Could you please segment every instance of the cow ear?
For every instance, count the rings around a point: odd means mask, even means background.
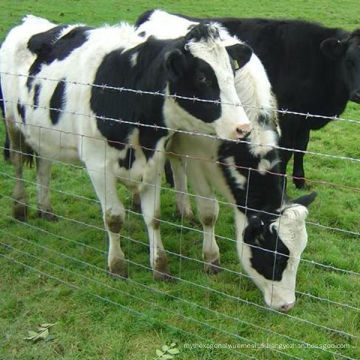
[[[248,220],[248,224],[245,229],[244,231],[243,238],[244,242],[248,244],[254,244],[256,241],[257,235],[258,235],[263,232],[264,223],[258,215],[252,215]]]
[[[231,59],[232,59],[235,70],[237,70],[244,66],[250,59],[253,52],[252,49],[248,45],[244,44],[237,44],[230,46],[226,47],[226,49]]]
[[[175,81],[179,79],[183,74],[185,70],[185,55],[178,49],[176,49],[169,52],[165,55],[165,66],[168,72],[168,74],[171,80]]]
[[[315,199],[317,195],[317,193],[315,192],[310,193],[312,194],[304,195],[296,199],[292,200],[292,203],[294,203],[302,205],[306,207],[308,207]]]
[[[345,48],[345,44],[339,40],[334,38],[329,38],[324,40],[323,40],[320,45],[321,50],[324,55],[331,59],[336,59],[343,55],[346,49]]]

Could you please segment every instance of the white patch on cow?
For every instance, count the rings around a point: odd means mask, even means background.
[[[260,124],[259,126],[254,126],[251,133],[249,137],[250,139],[250,150],[253,155],[258,156],[263,156],[273,149],[278,146],[278,137],[276,133],[271,129],[267,127],[263,128]]]
[[[234,156],[231,156],[227,158],[226,157],[225,161],[228,165],[227,168],[231,175],[234,180],[239,188],[244,189],[246,182],[246,177],[239,173],[236,166]]]
[[[265,175],[267,171],[268,171],[274,168],[274,166],[280,162],[280,159],[277,159],[271,162],[269,160],[262,158],[264,159],[261,159],[258,165],[258,169],[260,174],[263,175]]]
[[[206,123],[194,117],[186,111],[177,103],[175,99],[169,96],[170,94],[168,86],[165,91],[166,95],[163,108],[164,121],[165,121],[167,127],[171,129],[176,129],[190,131],[200,133],[209,133],[215,134],[214,126],[209,123]]]
[[[132,67],[135,67],[137,64],[137,60],[138,54],[136,51],[135,53],[131,55],[130,59],[130,63]]]

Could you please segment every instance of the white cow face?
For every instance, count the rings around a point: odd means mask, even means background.
[[[277,217],[261,213],[251,215],[248,219],[237,217],[238,239],[237,244],[239,257],[244,269],[263,293],[266,304],[271,308],[282,311],[287,311],[293,307],[295,303],[295,297],[296,275],[301,255],[305,248],[307,243],[307,235],[305,222],[308,212],[306,206],[310,204],[314,199],[317,194],[314,193],[298,199],[292,203],[284,206]],[[239,234],[240,230],[239,225],[244,230]]]
[[[166,65],[169,77],[169,83],[168,90],[171,95],[178,95],[176,99],[168,99],[165,108],[165,119],[166,123],[177,122],[171,125],[188,130],[195,130],[210,133],[216,133],[219,137],[233,139],[240,139],[246,136],[251,130],[251,124],[241,104],[235,88],[234,64],[238,67],[245,65],[250,59],[252,51],[247,45],[234,41],[231,45],[227,42],[221,40],[217,24],[199,24],[193,26],[186,36],[183,44],[174,50],[167,52]],[[195,101],[199,99],[204,101]]]

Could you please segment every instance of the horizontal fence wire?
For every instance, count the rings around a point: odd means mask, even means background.
[[[185,279],[180,277],[172,276],[174,280],[185,283],[190,285],[225,297],[243,303],[247,305],[251,305],[263,310],[272,312],[277,314],[283,316],[314,326],[337,334],[343,336],[350,338],[360,338],[360,336],[354,335],[337,329],[333,329],[310,321],[306,319],[304,319],[270,308],[264,306],[242,298],[234,296],[224,292],[208,287],[202,285]],[[127,262],[138,267],[148,270],[152,271],[151,267],[135,262],[127,258]],[[95,229],[103,231],[103,228],[81,222],[76,220],[73,222],[83,225],[88,226]],[[139,244],[139,241],[133,239],[125,236],[121,235],[121,238],[135,242]],[[85,245],[76,241],[71,240],[71,242],[77,243],[83,246]],[[50,232],[46,232],[53,236],[57,237],[59,236]],[[90,246],[91,249],[96,249],[96,251],[102,251],[105,255],[105,252]],[[69,218],[63,218],[66,220],[73,221],[73,219]],[[1,217],[5,217],[10,218],[5,215],[0,215]],[[67,240],[67,238],[61,237],[62,239]],[[28,224],[24,223],[25,227]],[[90,247],[87,244],[86,247]],[[38,228],[39,230],[42,228]],[[0,232],[2,232],[1,228]]]
[[[299,261],[330,270],[339,272],[344,273],[349,275],[360,276],[359,272],[344,269],[314,261],[285,254],[275,250],[271,250],[262,248],[261,246],[249,244],[248,246],[255,249],[258,249],[266,253],[280,254]],[[50,215],[55,215],[57,218],[68,221],[91,228],[105,232],[107,231],[102,227],[67,217],[47,211],[42,211]],[[164,220],[160,218],[154,218],[158,221],[165,224],[182,229],[194,231],[203,234],[208,234],[202,230],[199,230],[192,227],[189,227]],[[36,210],[37,208],[26,203],[16,199],[10,196],[0,193],[1,196],[5,199],[11,200],[17,203]],[[226,270],[231,271],[239,275],[243,275],[247,277],[251,278],[251,276],[247,275],[227,269],[223,268],[220,266],[215,265],[217,268]],[[142,217],[141,213],[128,209],[125,210],[125,211],[132,214],[137,216]],[[217,236],[217,237],[227,241],[236,242],[236,240],[227,237],[221,236]],[[198,260],[200,262],[204,264],[208,263]],[[168,252],[168,249],[163,251]],[[277,284],[273,286],[278,287]],[[180,256],[179,254],[176,255]]]
[[[220,313],[216,311],[200,305],[161,291],[162,290],[155,289],[142,284],[134,280],[127,279],[125,280],[145,288],[150,291],[159,293],[175,299],[197,308],[213,313],[218,316],[222,316],[233,321],[245,324],[255,328],[287,339],[308,347],[312,347],[312,345],[308,343],[274,331],[240,319],[232,317],[226,314]],[[88,281],[93,282],[100,283],[101,285],[129,296],[141,301],[145,302],[147,301],[120,289],[112,287],[103,282],[90,278],[49,261],[42,258],[37,257],[32,254],[23,251],[13,246],[0,241],[0,244],[5,247],[9,247],[17,252],[23,253],[25,255],[34,258],[35,260],[43,262],[72,274],[76,275],[85,279]],[[94,268],[109,275],[112,274],[108,271],[91,264],[72,257],[36,243],[12,234],[10,235],[32,245],[39,247],[44,250],[52,252],[60,256],[82,264],[83,265]],[[351,359],[353,358],[316,346],[312,348],[347,359]],[[254,342],[250,339],[236,334],[225,331],[226,335],[230,335],[240,340]],[[201,324],[219,331],[223,332],[223,329],[215,328],[206,323],[200,322]],[[171,313],[169,309],[161,307],[155,303],[149,303],[161,309]],[[292,355],[282,352],[274,348],[275,351],[293,358],[297,358]],[[185,316],[187,320],[198,322],[199,321]],[[184,318],[183,314],[176,312],[175,314]]]
[[[187,135],[204,137],[216,140],[227,141],[237,143],[242,143],[250,145],[255,145],[261,147],[271,147],[279,150],[288,151],[295,153],[308,154],[324,158],[328,158],[351,161],[356,162],[360,162],[360,159],[351,157],[328,154],[292,148],[282,147],[277,145],[258,143],[242,139],[233,140],[235,139],[222,138],[216,135],[207,134],[199,132],[169,128],[165,126],[161,126],[154,124],[145,124],[138,122],[126,121],[126,120],[97,115],[96,119],[116,122],[117,123],[130,125],[140,127],[152,128],[156,130],[165,130],[174,133],[186,134]],[[90,118],[94,118],[94,115],[83,113],[76,111],[72,111],[46,106],[35,105],[33,104],[22,103],[23,106],[38,109],[49,110],[59,112],[65,114]],[[157,92],[145,92],[141,90],[128,89],[124,88],[114,88],[120,91],[127,90],[139,94],[139,95],[148,93],[152,95],[165,96],[178,96],[176,95],[168,95]],[[91,138],[91,136],[69,132],[58,129],[51,129],[51,130],[63,132],[65,134]],[[199,100],[195,98],[185,98],[184,100],[214,102],[220,104],[220,101],[208,100]],[[0,99],[5,104],[7,103],[18,104],[19,101]],[[98,87],[107,88],[107,85],[95,85]],[[156,151],[160,151],[162,150],[151,149],[143,147],[147,150]],[[61,79],[56,81],[68,82],[68,80]],[[121,144],[119,141],[113,141],[111,142]],[[35,126],[32,124],[27,124],[27,126]],[[43,129],[50,130],[46,127],[43,127]],[[231,105],[238,106],[235,104],[228,104]],[[306,114],[302,114],[305,116],[310,116]],[[51,79],[43,79],[47,81]],[[256,108],[260,110],[264,108]],[[100,140],[101,138],[93,138]],[[184,155],[185,159],[188,155]]]
[[[249,248],[259,249],[268,253],[274,253],[282,255],[313,265],[325,268],[331,270],[349,274],[349,275],[360,276],[360,273],[350,270],[340,268],[330,265],[328,265],[315,261],[284,254],[278,251],[263,248],[260,246],[252,244],[248,244]],[[189,227],[183,224],[179,224],[159,218],[155,218],[158,222],[186,230],[197,232],[203,234],[207,234],[202,230],[200,230],[193,227]],[[359,236],[360,233],[324,225],[317,223],[306,221],[307,224],[329,230],[342,232],[350,235]],[[71,218],[62,217],[60,214],[54,214],[58,217],[68,221],[77,222],[83,225],[96,228],[98,230],[106,231],[104,228],[84,223]],[[92,199],[74,194],[69,193],[49,187],[49,188],[56,192],[99,203],[97,199]],[[236,206],[245,210],[250,210],[263,213],[269,215],[273,215],[280,216],[274,213],[265,211],[261,209],[257,209],[246,206],[240,206]],[[0,194],[5,198],[15,201],[20,204],[30,207],[31,206],[12,197],[4,194]],[[216,234],[216,238],[236,243],[234,239]],[[14,180],[21,180],[15,176],[10,175],[0,170],[0,175],[5,176]],[[208,200],[208,198],[187,192],[186,193],[180,192],[182,194],[189,195],[196,198],[200,198]],[[139,216],[143,215],[140,213],[129,209],[125,209],[126,212]],[[177,193],[179,193],[177,190],[161,186],[160,189]],[[220,204],[233,206],[235,204],[225,201],[217,200]],[[20,179],[23,181],[36,185],[36,183],[28,180]],[[63,165],[68,165],[73,166],[73,164],[59,162]],[[154,184],[144,182],[146,185],[155,186]],[[84,170],[84,167],[78,166],[77,169]],[[129,180],[126,176],[123,180]]]
[[[208,343],[215,344],[211,339],[203,337],[193,332],[187,331],[179,327],[166,323],[160,321],[155,318],[137,310],[135,310],[130,307],[89,291],[83,287],[74,284],[29,265],[24,263],[4,254],[0,253],[0,257],[4,258],[23,267],[59,282],[73,289],[79,290],[100,300],[119,307],[124,310],[129,312],[134,315],[140,316],[146,320],[150,320],[159,324],[159,325],[167,327],[175,331],[179,331],[180,332]],[[256,358],[232,348],[230,350],[245,358],[256,359]],[[62,269],[69,273],[72,273],[80,277],[84,277],[81,274],[73,272],[66,268],[62,267]],[[26,255],[39,260],[39,261],[48,263],[50,263],[42,258],[38,258],[28,253]],[[197,323],[207,327],[212,328],[209,324],[193,319]],[[101,285],[114,290],[119,290],[104,283],[101,283]],[[289,357],[300,359],[300,358],[278,351],[279,352]],[[156,303],[150,302],[152,303],[146,302],[152,306],[160,307]],[[96,283],[95,279],[85,278]],[[144,302],[146,301],[141,298],[136,298]],[[51,263],[52,266],[59,267],[55,264]],[[242,339],[241,335],[236,338]],[[343,357],[347,359],[351,359],[353,358]],[[12,247],[15,251],[19,250]],[[126,293],[127,297],[131,294]],[[168,311],[165,307],[163,310]],[[0,244],[5,245],[1,241]],[[5,247],[9,247],[6,243]],[[183,314],[182,317],[186,318]],[[215,330],[219,330],[217,327]]]
[[[255,344],[254,340],[221,328],[182,313],[160,305],[155,301],[149,301],[124,290],[110,286],[106,283],[84,275],[15,247],[11,244],[0,241],[4,249],[8,249],[67,273],[130,297],[170,314],[208,329],[247,343]],[[87,83],[20,74],[13,74],[0,71],[1,75],[24,77],[56,82],[64,82],[71,85],[94,87],[122,92],[129,92],[141,95],[161,96],[176,99],[231,105],[260,110],[273,111],[279,114],[325,119],[345,123],[360,125],[360,120],[291,111],[283,109],[255,107],[231,103],[170,94]],[[327,354],[338,358],[353,359],[349,356],[307,343],[307,342],[256,324],[207,307],[181,297],[170,294],[132,279],[125,280],[141,289],[161,295],[168,296],[179,302],[221,318],[252,327],[254,330],[263,332]],[[199,283],[183,278],[179,276],[171,276],[177,281],[201,290],[219,295],[234,302],[256,307],[262,311],[273,313],[289,319],[350,340],[358,340],[360,336],[279,311]],[[193,136],[203,136],[214,140],[223,140],[275,148],[281,150],[356,163],[360,162],[359,158],[281,147],[277,145],[251,143],[247,138],[240,140],[223,139],[218,136],[191,131],[173,129],[163,126],[144,124],[101,116],[96,116],[97,119],[126,124],[139,127],[143,126],[175,133],[181,133]],[[0,256],[14,263],[53,279],[65,285],[95,297],[100,300],[119,307],[133,314],[149,319],[169,328],[197,338],[208,343],[215,343],[209,339],[153,318],[145,313],[90,291],[83,287],[38,269],[0,252]],[[56,256],[109,275],[109,271],[87,262],[14,234],[7,230],[0,229],[0,233],[11,236],[19,241],[52,253]],[[12,221],[34,230],[42,232],[54,238],[61,239],[106,255],[106,251],[52,232],[30,224],[25,223],[4,214],[0,214],[1,218]],[[180,154],[136,145],[137,147],[155,152],[160,151],[169,156],[183,157],[185,161],[194,160],[211,162],[220,165],[251,171],[259,172],[260,170],[237,165],[225,163],[209,158]],[[265,170],[266,173],[287,178],[304,179],[309,183],[357,192],[360,192],[360,187],[331,183],[327,181],[297,177]],[[359,272],[321,263],[313,260],[288,256],[299,261],[326,271],[332,271],[351,276],[360,277]],[[329,299],[306,292],[296,290],[296,294],[311,299],[351,311],[359,312],[360,308],[347,303]],[[306,224],[320,229],[344,234],[356,239],[360,236],[360,232],[326,225],[316,222],[307,220]],[[180,234],[180,249],[182,240],[182,232],[186,230],[205,235],[204,231],[185,225],[183,215],[180,224],[162,219],[155,219],[160,223],[179,230]],[[41,131],[55,131],[62,135],[70,135],[104,141],[105,139],[27,123],[25,126],[37,127]],[[70,115],[93,118],[90,114],[30,104],[21,104],[22,106],[55,111]],[[84,227],[105,232],[105,228],[51,212],[60,220],[69,221]],[[70,197],[99,204],[99,200],[55,188],[51,186],[48,190]],[[166,254],[178,257],[180,261],[180,274],[181,272],[181,260],[191,261],[204,265],[209,263],[174,251],[164,250]],[[35,153],[35,157],[44,159],[80,170],[87,169],[83,166],[45,157]],[[221,266],[213,265],[217,268],[243,278],[254,280],[250,275]],[[210,199],[188,192],[180,192],[160,185],[161,190],[197,198]],[[120,235],[121,239],[149,248],[148,244],[130,236]],[[36,182],[18,178],[0,170],[0,175],[16,181],[20,180],[36,186]],[[152,272],[152,268],[127,258],[128,264]],[[250,210],[278,216],[277,214],[247,207],[247,201],[245,206],[236,206],[245,213]],[[277,251],[277,238],[275,251],[266,249],[249,243],[252,248],[275,254],[287,255]],[[290,358],[298,359],[300,358],[278,349],[270,348],[278,356],[283,355]],[[14,201],[30,208],[37,209],[5,194],[0,194],[3,199]],[[140,212],[125,208],[126,214],[142,217]],[[254,357],[231,348],[237,354],[245,358],[256,359]],[[236,243],[234,239],[216,234],[216,238]],[[235,206],[233,204],[218,198],[220,205]],[[19,104],[15,101],[0,99],[5,104]],[[32,155],[13,149],[11,151],[26,155]],[[156,186],[150,183],[140,182],[145,185]],[[132,147],[133,144],[117,142]],[[129,181],[128,177],[118,179]],[[282,287],[274,284],[274,288]],[[24,126],[20,121],[18,126]]]
[[[122,87],[110,86],[106,84],[100,84],[82,82],[61,78],[62,79],[57,79],[36,75],[16,73],[13,73],[0,70],[0,74],[17,77],[23,77],[27,79],[35,79],[59,83],[60,82],[73,85],[90,87],[112,90],[120,92],[129,92],[141,95],[148,95],[164,97],[176,99],[186,100],[194,102],[202,102],[228,105],[236,107],[241,107],[249,109],[262,110],[270,110],[278,113],[302,116],[306,118],[312,117],[315,118],[319,118],[334,121],[354,123],[360,125],[360,120],[349,119],[336,116],[327,116],[315,114],[292,111],[287,109],[279,109],[275,107],[267,106],[269,107],[259,107],[237,103],[228,102],[219,100],[205,99],[198,98],[194,96],[192,97],[188,97],[175,94],[168,94],[164,92],[156,91],[151,91]],[[172,129],[164,128],[170,130]]]
[[[1,217],[10,221],[13,221],[31,229],[42,232],[48,235],[64,240],[100,253],[104,255],[106,254],[106,251],[90,245],[74,240],[65,237],[51,232],[41,228],[19,220],[9,216],[0,213],[0,217]],[[320,301],[346,308],[359,312],[360,308],[344,303],[337,302],[329,299],[316,296],[310,293],[307,293],[296,290],[296,294],[314,299]],[[208,263],[204,261],[165,249],[166,254],[172,255],[183,259],[199,263],[204,265]],[[228,272],[248,279],[253,280],[251,276],[239,271],[235,271],[221,266],[217,266],[220,270]],[[149,248],[148,244],[138,240],[129,237],[121,234],[121,238],[140,245],[144,247]],[[103,228],[96,227],[96,230],[105,231]],[[285,288],[283,286],[275,285],[273,287],[280,288]],[[62,217],[63,220],[71,220],[70,218],[66,218]],[[82,225],[88,226],[89,224],[82,223]],[[226,293],[222,294],[226,296]],[[136,265],[138,263],[133,263]]]

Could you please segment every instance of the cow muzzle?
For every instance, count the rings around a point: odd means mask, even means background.
[[[247,137],[250,133],[252,129],[250,122],[249,124],[245,124],[237,126],[236,130],[234,131],[236,132],[234,137],[236,138],[234,139],[243,139]]]

